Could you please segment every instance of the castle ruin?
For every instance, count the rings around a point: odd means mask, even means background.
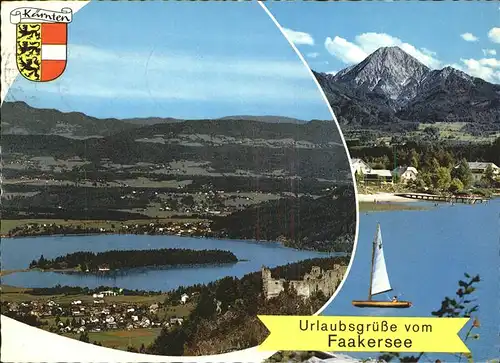
[[[298,293],[296,294],[305,298],[309,297],[314,293],[318,291],[322,291],[324,295],[328,298],[333,295],[337,287],[340,283],[348,267],[334,264],[333,269],[324,271],[319,266],[313,266],[310,273],[306,273],[303,280],[298,280],[274,279],[272,278],[270,269],[269,269],[262,265],[262,274],[263,290],[264,296],[268,299],[278,296],[285,288],[285,282]]]

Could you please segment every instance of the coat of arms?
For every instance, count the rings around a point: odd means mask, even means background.
[[[40,82],[46,82],[54,80],[60,76],[64,71],[66,67],[67,57],[67,24],[71,22],[72,18],[72,10],[68,8],[63,8],[60,12],[49,10],[28,7],[24,7],[13,10],[10,15],[11,23],[16,24],[16,59],[17,67],[22,76],[31,81]]]

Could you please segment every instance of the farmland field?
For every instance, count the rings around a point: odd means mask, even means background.
[[[142,329],[124,330],[116,330],[101,332],[92,332],[88,333],[89,338],[91,343],[95,341],[102,344],[105,347],[125,350],[130,346],[137,348],[139,348],[143,343],[146,347],[152,343],[159,334],[162,328],[140,328]],[[78,339],[77,334],[66,334],[67,337]]]

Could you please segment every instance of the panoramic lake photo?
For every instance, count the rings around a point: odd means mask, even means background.
[[[204,356],[234,352],[257,346],[270,334],[256,315],[313,315],[323,309],[342,283],[353,254],[357,224],[355,187],[346,146],[338,125],[313,75],[259,3],[242,3],[126,2],[92,2],[59,9],[10,10],[13,62],[19,74],[7,82],[9,89],[2,94],[1,315],[48,332],[100,347],[159,356]]]

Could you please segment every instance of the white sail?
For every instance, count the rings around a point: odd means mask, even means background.
[[[389,279],[386,267],[383,250],[382,239],[380,227],[378,225],[376,237],[374,243],[374,251],[372,271],[372,276],[371,295],[375,295],[392,290]]]

